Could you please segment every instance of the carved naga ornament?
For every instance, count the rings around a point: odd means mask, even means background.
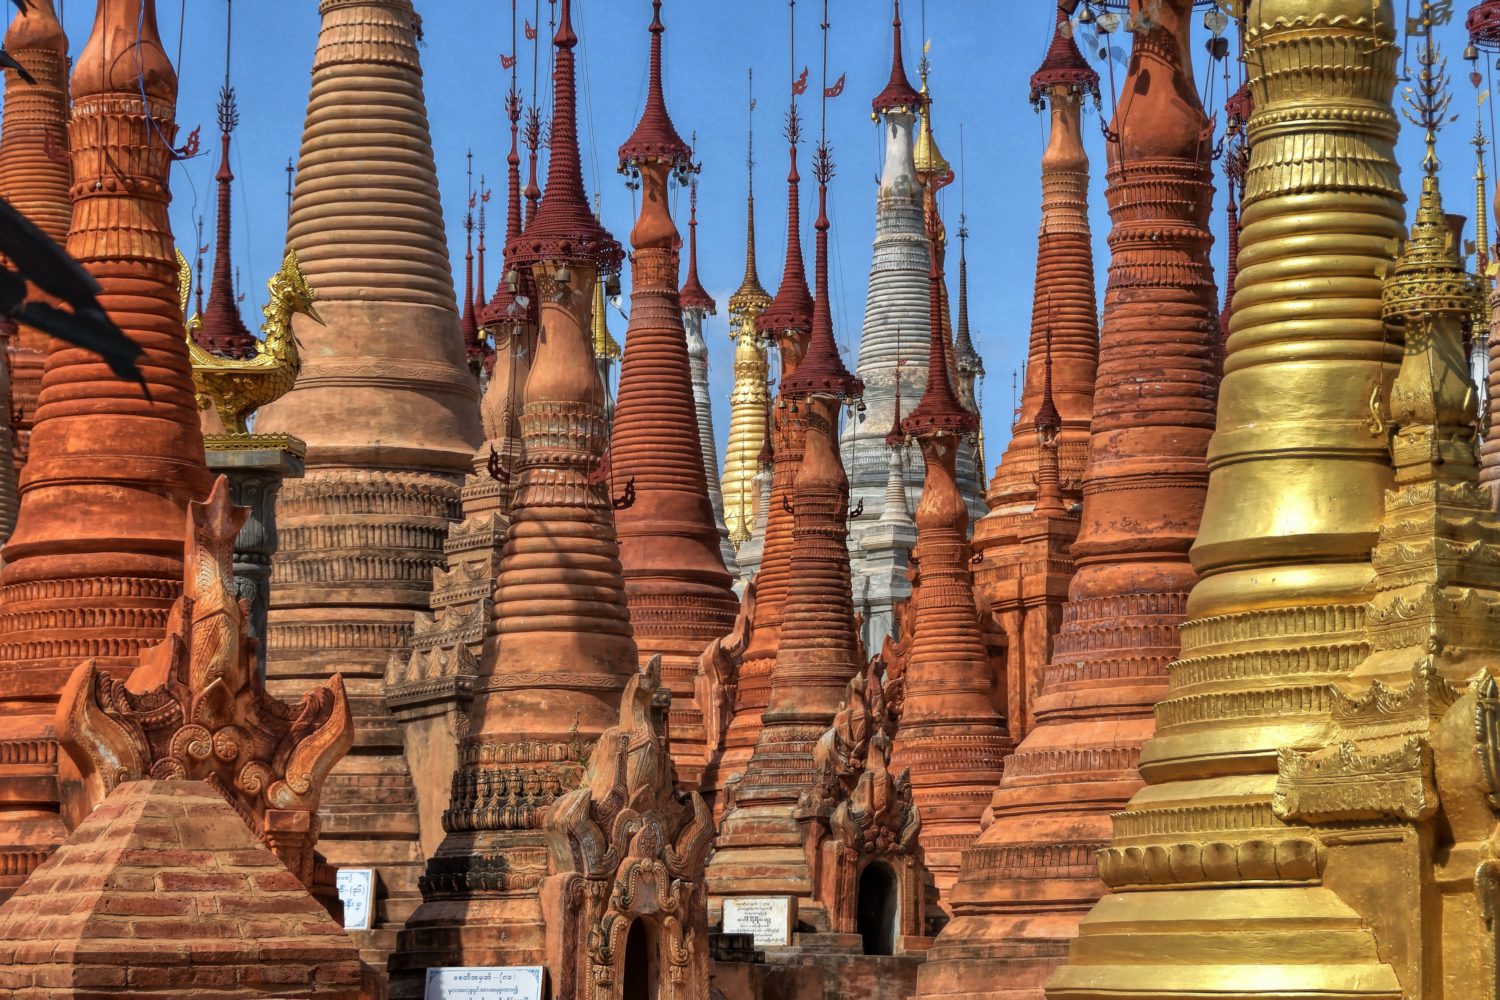
[[[555,874],[546,880],[542,895],[556,995],[591,1000],[621,997],[627,938],[637,920],[647,923],[660,974],[660,996],[665,1000],[708,1000],[707,910],[704,871],[713,835],[712,815],[699,793],[678,794],[664,726],[671,694],[661,684],[659,656],[654,656],[628,683],[622,699],[619,723],[600,736],[579,787],[556,800],[544,825]]]
[[[230,502],[228,480],[220,475],[206,502],[188,504],[185,590],[172,609],[163,641],[142,651],[136,669],[121,683],[90,659],[77,666],[62,693],[55,722],[60,741],[76,763],[96,803],[121,783],[137,780],[201,780],[214,787],[303,883],[311,886],[319,800],[325,777],[353,744],[352,718],[340,675],[313,689],[294,708],[268,695],[257,667],[256,640],[246,636],[248,606],[235,597],[231,546],[249,511]]]

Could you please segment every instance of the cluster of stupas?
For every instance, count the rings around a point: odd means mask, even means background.
[[[955,166],[940,151],[926,58],[913,85],[900,0],[883,5],[876,232],[858,356],[844,357],[833,303],[830,116],[845,113],[825,55],[840,33],[823,0],[821,91],[797,78],[786,113],[786,249],[774,295],[760,283],[754,188],[746,193],[743,280],[724,303],[731,342],[717,343],[699,222],[701,159],[668,110],[664,33],[694,30],[686,5],[637,0],[642,37],[610,55],[647,66],[644,105],[617,158],[640,202],[627,241],[606,231],[584,185],[578,58],[583,12],[558,0],[525,55],[513,3],[503,191],[469,183],[462,292],[451,268],[424,91],[419,0],[324,0],[286,238],[258,337],[241,313],[231,235],[238,108],[231,64],[219,98],[212,270],[182,255],[170,227],[178,79],[150,0],[102,0],[75,60],[52,0],[26,0],[7,31],[0,195],[82,264],[111,320],[140,348],[142,385],[118,379],[94,352],[7,319],[0,414],[0,633],[0,997],[344,998],[1050,1000],[1493,1000],[1500,974],[1500,457],[1488,390],[1500,391],[1500,297],[1492,279],[1483,114],[1472,265],[1462,218],[1445,214],[1436,136],[1452,120],[1450,70],[1435,41],[1452,4],[1387,0],[1036,0],[1053,29],[1029,94],[1045,125],[1028,361],[1011,432],[986,490],[966,219],[942,217]],[[1475,92],[1500,49],[1500,0],[1482,0],[1465,15]],[[1417,184],[1402,185],[1394,88],[1408,65],[1405,117],[1426,141]],[[1227,270],[1213,270],[1215,187],[1228,190]],[[1090,209],[1109,214],[1107,284],[1097,290]],[[1103,125],[1103,205],[1092,206],[1087,130]],[[1243,86],[1212,98],[1198,81],[1229,68],[1236,37]],[[711,356],[732,358],[732,393],[713,399]],[[803,189],[817,187],[809,267]],[[486,247],[490,216],[504,221],[502,253]],[[713,405],[728,413],[721,466]],[[620,345],[606,310],[628,314]]]

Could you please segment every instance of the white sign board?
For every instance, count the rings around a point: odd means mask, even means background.
[[[795,900],[791,897],[730,897],[723,901],[723,932],[728,933],[752,934],[756,948],[790,946],[796,923]]]
[[[370,930],[374,898],[374,871],[369,868],[340,868],[336,874],[336,888],[344,909],[344,926],[346,930]]]
[[[544,967],[513,967],[431,968],[427,970],[424,1000],[542,1000],[543,990]]]

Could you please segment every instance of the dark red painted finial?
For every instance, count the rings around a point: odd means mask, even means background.
[[[666,162],[673,171],[684,173],[693,171],[692,150],[676,131],[666,106],[662,80],[662,36],[665,30],[660,17],[661,0],[653,0],[654,17],[649,29],[651,36],[648,94],[642,116],[632,135],[618,150],[622,173],[634,169],[646,161]]]
[[[921,105],[923,98],[912,86],[904,68],[902,23],[899,10],[899,0],[893,0],[894,13],[893,20],[893,49],[891,73],[885,89],[872,101],[873,110],[877,114],[899,111],[913,112]]]
[[[782,396],[791,399],[801,399],[816,395],[832,396],[842,400],[854,400],[863,394],[863,382],[848,371],[839,352],[833,332],[828,271],[828,232],[831,225],[827,215],[827,187],[835,172],[830,150],[826,141],[819,145],[814,166],[815,175],[819,182],[819,214],[815,224],[816,238],[815,261],[815,290],[810,341],[805,357],[792,373],[782,378]]]

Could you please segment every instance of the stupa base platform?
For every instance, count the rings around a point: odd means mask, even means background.
[[[724,993],[725,1000],[883,1000],[907,1000],[916,993],[917,974],[933,939],[905,937],[895,940],[894,955],[866,955],[861,934],[794,933],[790,947],[765,949],[755,954],[764,961],[715,961],[712,965],[712,984]]]

